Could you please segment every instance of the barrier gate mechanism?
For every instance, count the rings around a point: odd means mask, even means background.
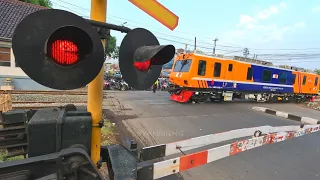
[[[131,167],[132,170],[137,170],[137,174],[126,175],[128,171],[125,171],[116,168],[112,168],[114,179],[121,179],[120,177],[130,178],[140,180],[146,180],[157,179],[187,170],[216,161],[223,158],[238,154],[245,151],[265,145],[280,142],[312,133],[320,130],[320,125],[302,125],[298,126],[278,126],[280,127],[264,126],[239,129],[213,134],[198,137],[171,143],[147,147],[141,149],[139,155],[133,159],[133,153],[127,153],[130,151],[122,151],[126,154],[117,153],[114,157],[113,154],[108,155],[112,161],[112,167],[125,167],[126,170],[131,169],[125,166],[130,163],[121,161],[122,158],[130,156],[133,161],[139,158],[140,163],[137,164],[137,167]],[[232,143],[198,152],[154,163],[140,162],[145,161],[183,152],[201,147],[234,139],[248,137],[253,136],[249,139],[241,140]],[[117,146],[120,152],[121,146]]]

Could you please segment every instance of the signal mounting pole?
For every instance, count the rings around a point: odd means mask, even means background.
[[[102,121],[102,112],[103,90],[104,68],[103,66],[100,72],[93,81],[90,82],[88,86],[88,97],[87,110],[91,113],[92,117],[92,125],[93,125],[92,129],[91,152],[91,158],[94,164],[98,165],[97,164],[100,159],[101,137],[101,129],[99,126],[99,121]],[[92,21],[93,20],[102,22],[106,22],[106,18],[107,0],[91,0],[91,11],[90,16]],[[105,49],[105,47],[106,41],[101,41]]]

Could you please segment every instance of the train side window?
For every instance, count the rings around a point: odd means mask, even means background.
[[[214,65],[214,77],[220,77],[221,71],[221,63],[216,62]]]
[[[295,83],[296,78],[296,74],[293,74],[292,81],[292,85],[296,84]]]
[[[230,73],[233,69],[233,64],[229,64],[228,69],[228,70]]]
[[[317,86],[318,84],[318,77],[315,78],[315,82],[314,86]]]
[[[303,80],[302,86],[303,85],[305,85],[306,84],[307,76],[304,75]]]
[[[251,80],[253,75],[252,68],[250,67],[248,67],[247,74],[247,80]]]
[[[200,60],[198,66],[198,75],[203,76],[205,75],[206,71],[206,61],[202,60]]]
[[[279,76],[278,82],[282,84],[286,84],[287,78],[287,73],[283,72],[281,72],[280,71]]]
[[[263,73],[263,82],[270,82],[272,77],[272,71],[268,70],[264,70]]]

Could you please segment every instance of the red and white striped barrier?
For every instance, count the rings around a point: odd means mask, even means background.
[[[182,156],[159,162],[149,165],[143,168],[152,169],[149,175],[149,177],[153,177],[153,179],[156,179],[187,170],[202,165],[230,156],[255,148],[268,144],[271,144],[298,137],[315,132],[320,131],[320,125],[306,125],[302,127],[296,126],[285,126],[277,127],[265,126],[253,128],[248,128],[236,130],[194,138],[174,143],[167,144],[164,146],[168,146],[165,153],[166,155],[173,154],[179,151],[184,148],[190,150],[192,145],[197,145],[193,148],[196,148],[214,143],[220,142],[234,138],[237,138],[247,136],[251,132],[255,137],[249,139],[238,141],[233,143],[218,147]],[[178,150],[173,150],[175,145]],[[263,131],[268,133],[264,135]],[[214,137],[219,139],[217,141]],[[199,141],[195,141],[196,138]],[[156,147],[161,147],[159,146],[153,146]]]
[[[175,142],[146,147],[141,149],[140,154],[140,160],[143,161],[159,158],[178,153],[183,152],[201,147],[208,145],[222,142],[234,139],[241,138],[249,137],[254,135],[254,133],[259,131],[263,134],[267,134],[279,132],[284,131],[295,131],[299,130],[300,126],[282,126],[278,127],[266,126],[260,126],[258,127],[246,128],[233,130],[229,131],[202,136]],[[303,127],[314,127],[311,125],[306,125]]]

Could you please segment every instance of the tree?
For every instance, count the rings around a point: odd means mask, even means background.
[[[105,52],[106,56],[112,57],[113,58],[117,58],[118,56],[119,51],[119,47],[116,46],[116,37],[112,36],[111,35],[109,39],[108,37],[107,43],[107,47],[106,45]]]
[[[120,47],[118,46],[116,46],[114,52],[113,52],[111,57],[114,59],[118,59],[119,57],[119,51]]]
[[[315,71],[314,72],[319,75],[320,75],[320,69],[315,69]]]
[[[52,8],[52,2],[49,0],[18,0],[20,1],[33,4],[49,8]]]

